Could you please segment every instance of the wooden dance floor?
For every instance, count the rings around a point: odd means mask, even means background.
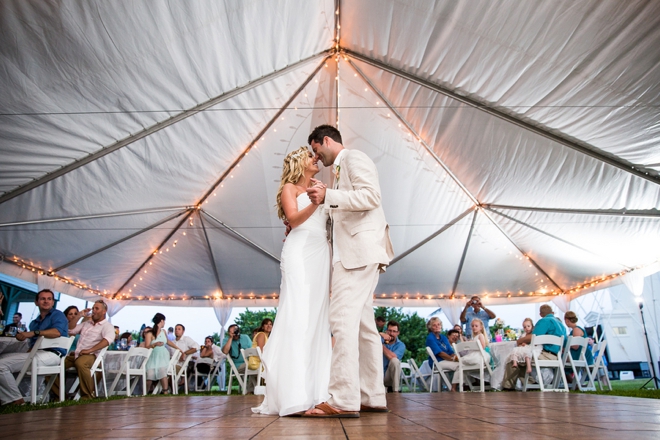
[[[25,439],[79,439],[102,438],[152,439],[159,438],[288,439],[418,439],[422,440],[439,439],[514,439],[527,440],[541,438],[574,439],[660,439],[660,400],[575,394],[534,393],[444,393],[440,394],[388,394],[388,401],[392,412],[388,414],[364,414],[360,419],[310,419],[253,415],[249,409],[262,399],[254,396],[232,396],[135,398],[0,416],[0,438]]]

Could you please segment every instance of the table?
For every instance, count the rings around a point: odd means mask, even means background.
[[[0,337],[0,354],[7,353],[20,353],[28,351],[29,344],[29,340],[22,341],[18,341],[15,337]]]
[[[489,343],[491,356],[493,360],[495,367],[492,372],[490,384],[492,389],[500,390],[503,380],[506,367],[506,363],[509,356],[516,346],[516,341],[505,341],[501,342]]]

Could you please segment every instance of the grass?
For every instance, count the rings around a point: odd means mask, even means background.
[[[634,379],[636,380],[624,381],[617,380],[615,381],[611,381],[612,387],[612,392],[606,389],[593,392],[586,392],[590,394],[617,396],[630,397],[645,398],[660,399],[660,390],[654,389],[653,381],[648,382],[648,379]],[[647,382],[645,389],[639,389]]]

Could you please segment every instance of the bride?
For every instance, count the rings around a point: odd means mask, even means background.
[[[329,399],[328,389],[331,361],[331,337],[328,317],[329,299],[330,252],[326,229],[327,215],[323,207],[312,204],[305,191],[311,184],[311,178],[320,171],[308,147],[302,147],[286,155],[284,160],[282,177],[277,196],[278,216],[289,223],[292,229],[286,239],[281,256],[281,270],[282,276],[277,316],[268,343],[264,346],[263,358],[266,386],[265,398],[259,407],[252,409],[255,413],[285,416],[307,410]]]

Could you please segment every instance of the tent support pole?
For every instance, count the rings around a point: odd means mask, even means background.
[[[50,223],[72,221],[96,219],[123,216],[138,215],[174,211],[178,211],[191,208],[186,206],[184,207],[179,207],[163,208],[146,210],[128,211],[113,213],[96,214],[81,216],[62,218],[31,220],[7,223],[0,224],[0,228],[11,226],[19,226]]]
[[[483,207],[486,209],[496,214],[533,230],[556,240],[590,254],[599,258],[603,258],[624,268],[629,270],[633,268],[619,262],[611,260],[587,249],[542,230],[531,225],[527,223],[505,214],[493,209],[489,207]]]
[[[325,56],[321,61],[316,68],[306,79],[276,113],[273,117],[253,139],[250,143],[221,176],[200,199],[197,205],[200,206],[230,174],[233,170],[249,152],[269,129],[300,93],[311,81],[321,69],[327,60],[329,56]]]
[[[134,233],[120,239],[103,247],[56,268],[51,271],[55,273],[77,263],[100,253],[133,238],[157,227],[189,211],[180,211],[169,216]]]
[[[470,228],[463,251],[455,277],[450,296],[450,298],[454,298],[456,291],[457,286],[459,282],[462,270],[467,253],[476,221],[478,210],[474,210],[474,213]]]
[[[20,186],[0,196],[0,204],[5,202],[94,161],[178,122],[239,95],[244,92],[264,84],[276,78],[291,72],[310,61],[320,57],[326,56],[334,49],[327,49],[262,77],[249,82],[239,87],[210,99],[165,120],[157,123],[140,131],[75,161],[56,170],[50,172],[26,184]]]
[[[399,255],[390,262],[390,266],[391,266],[400,260],[432,240],[439,235],[444,232],[457,223],[465,217],[471,212],[474,211],[474,208],[468,208],[468,209],[452,220],[437,231]]]
[[[375,86],[355,64],[349,57],[348,62],[369,86],[396,116],[402,124],[404,124],[406,127],[424,147],[427,151],[443,169],[472,202],[476,206],[480,204],[476,197],[472,194],[452,172],[448,167],[439,157],[434,151],[403,116],[396,110],[392,104]]]
[[[530,263],[532,265],[550,281],[556,288],[560,290],[560,293],[564,293],[565,291],[553,278],[549,276],[547,272],[532,258],[525,253],[505,231],[501,227],[491,216],[491,215],[480,207],[480,209],[483,213],[491,222],[503,235]]]
[[[627,210],[623,209],[619,210],[599,210],[577,209],[550,208],[536,207],[530,207],[490,204],[483,204],[482,207],[491,210],[495,209],[506,210],[514,210],[538,212],[572,214],[593,215],[622,216],[657,218],[660,217],[660,210],[655,209],[641,210]]]
[[[148,257],[145,260],[135,271],[122,285],[113,295],[112,299],[116,299],[122,291],[129,283],[143,268],[154,256],[154,253],[150,253]],[[159,251],[167,242],[180,228],[187,219],[188,215],[192,214],[195,209],[194,207],[183,212],[182,214],[187,214],[178,223],[160,244],[157,248]]]
[[[204,210],[202,210],[203,213],[218,224],[231,232],[242,240],[273,260],[279,263],[280,259],[260,246],[243,235],[234,229],[230,227],[220,220],[218,219],[208,212]]]
[[[502,108],[495,108],[490,105],[470,97],[464,96],[448,88],[439,85],[367,56],[342,48],[343,52],[351,57],[405,79],[426,88],[451,98],[479,110],[546,138],[631,174],[656,184],[660,184],[660,177],[655,170],[645,168],[603,151],[592,145],[545,126],[537,122],[529,120],[510,110]]]
[[[203,220],[203,216],[198,211],[198,214],[206,242],[209,253],[210,262],[212,267],[218,288],[222,294],[224,291],[221,284],[220,279],[217,268],[216,262],[214,257],[213,252],[208,236],[207,230]]]

